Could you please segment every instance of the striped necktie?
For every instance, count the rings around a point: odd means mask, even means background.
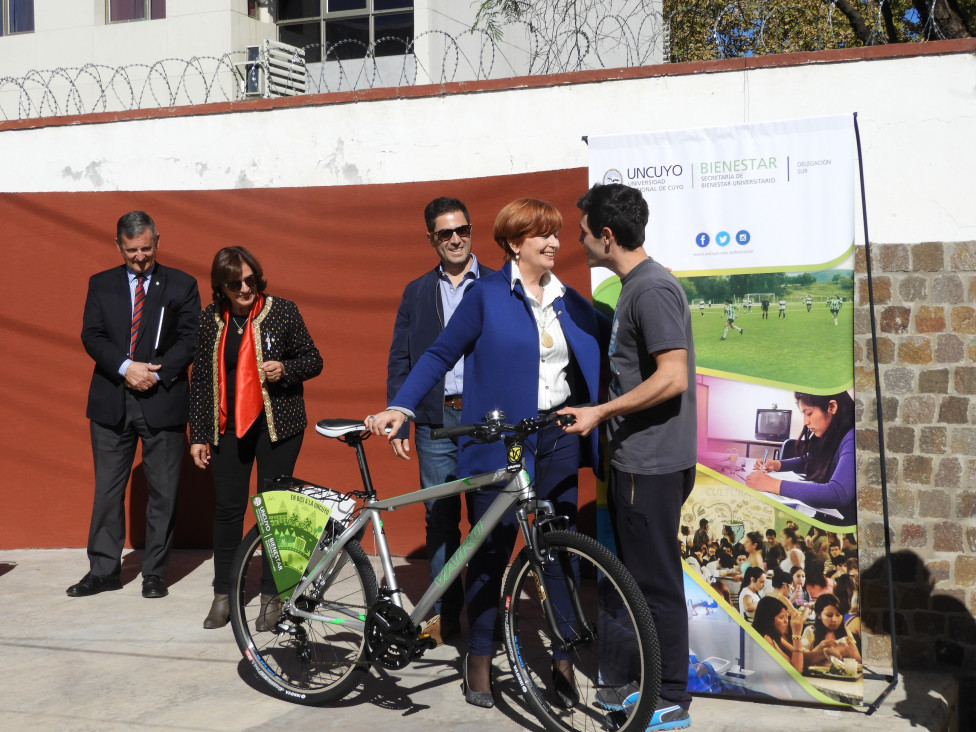
[[[143,285],[146,278],[140,275],[137,279],[134,297],[130,335],[129,357],[133,355],[141,323],[145,298],[145,291]]]

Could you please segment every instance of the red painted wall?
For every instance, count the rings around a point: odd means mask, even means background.
[[[436,258],[424,236],[423,206],[435,196],[450,195],[465,201],[472,215],[474,250],[482,261],[496,268],[502,261],[501,251],[490,236],[495,215],[506,202],[524,195],[550,200],[566,217],[556,272],[565,283],[588,294],[590,277],[579,248],[576,199],[587,187],[586,169],[579,169],[460,181],[370,186],[214,191],[0,194],[0,234],[5,260],[0,276],[4,301],[0,330],[6,374],[0,381],[0,398],[7,435],[2,444],[4,511],[0,520],[0,549],[79,547],[86,546],[93,486],[93,471],[85,408],[92,365],[79,340],[88,275],[122,262],[113,242],[116,219],[128,210],[145,209],[154,219],[161,235],[159,261],[197,276],[204,304],[209,300],[209,267],[216,250],[227,245],[245,245],[259,257],[269,281],[268,291],[296,301],[326,362],[323,374],[305,385],[310,422],[326,417],[359,418],[384,406],[386,363],[395,313],[404,284],[434,266]],[[187,457],[180,491],[176,542],[179,548],[210,547],[213,490],[208,474],[194,468]],[[296,470],[298,477],[345,491],[359,486],[359,477],[351,449],[317,435],[310,426]],[[391,449],[377,439],[366,444],[374,483],[382,497],[407,492],[418,487],[416,463],[394,459]],[[390,514],[385,521],[396,554],[424,554],[423,510],[416,508]],[[127,500],[129,545],[140,548],[144,538],[144,480],[138,455]],[[595,489],[592,474],[583,474],[581,489],[583,521],[591,515]]]

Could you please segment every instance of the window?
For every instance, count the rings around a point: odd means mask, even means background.
[[[367,47],[374,43],[374,56],[404,55],[414,36],[413,0],[279,0],[277,18],[280,42],[300,47],[321,43],[325,48],[306,49],[306,63],[314,63],[322,60],[323,51],[327,52],[327,60],[363,59]]]
[[[138,20],[161,19],[166,18],[166,0],[109,0],[108,7],[109,23]]]
[[[7,35],[19,33],[34,32],[34,0],[0,0],[0,7],[2,14],[0,21],[0,35]]]

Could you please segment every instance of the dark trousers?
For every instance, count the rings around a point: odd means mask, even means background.
[[[172,543],[176,502],[182,461],[186,448],[185,425],[153,430],[145,421],[139,401],[131,392],[126,391],[124,423],[117,427],[110,427],[91,421],[90,428],[95,477],[95,489],[88,544],[88,555],[91,573],[98,576],[118,576],[121,568],[121,555],[126,535],[124,507],[125,491],[128,484],[138,441],[142,442],[142,457],[147,486],[146,529],[145,549],[142,565],[142,575],[165,575]]]
[[[470,652],[475,655],[490,655],[494,652],[493,636],[500,596],[503,575],[510,560],[518,531],[518,526],[514,509],[506,513],[479,551],[472,558],[467,569],[465,601],[467,605],[470,633]],[[579,438],[565,434],[554,422],[539,434],[535,458],[534,474],[537,497],[554,502],[556,515],[568,515],[571,527],[575,527],[577,509],[579,454]],[[484,489],[468,494],[471,498],[471,526],[478,522],[498,494],[498,489]]]
[[[292,476],[303,439],[303,433],[272,443],[262,415],[242,438],[238,438],[231,427],[220,437],[219,444],[211,448],[211,459],[216,498],[213,538],[214,560],[214,592],[227,595],[230,589],[230,569],[236,551],[242,540],[244,519],[248,503],[250,478],[253,465],[257,462],[258,492],[264,492],[266,479],[284,475]],[[274,593],[274,584],[267,575],[262,582],[262,592]]]
[[[681,507],[690,494],[695,481],[695,468],[662,475],[641,475],[624,472],[611,467],[608,488],[608,506],[616,544],[621,560],[634,577],[642,591],[653,615],[662,655],[662,682],[660,696],[666,701],[688,708],[692,698],[687,690],[689,651],[687,610],[685,603],[683,570],[678,540]]]

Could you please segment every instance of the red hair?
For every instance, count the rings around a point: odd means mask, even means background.
[[[505,253],[508,260],[514,258],[513,245],[520,245],[525,238],[536,236],[544,236],[558,232],[563,222],[562,216],[557,209],[547,202],[531,198],[522,198],[511,202],[503,207],[495,219],[493,236],[495,240]]]

